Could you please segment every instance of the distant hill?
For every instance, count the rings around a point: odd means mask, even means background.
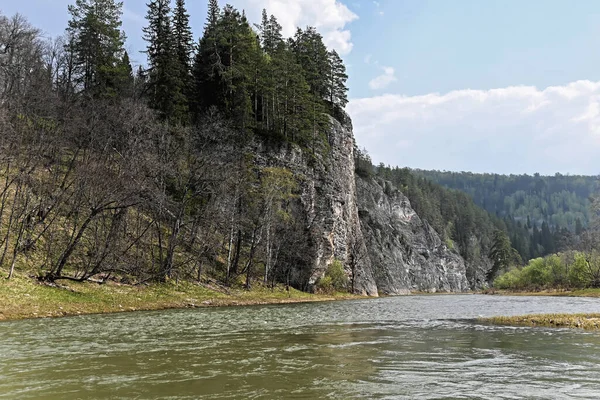
[[[459,190],[471,196],[476,204],[492,214],[502,218],[509,218],[526,224],[529,219],[529,226],[535,224],[540,227],[545,221],[554,230],[565,228],[574,233],[588,225],[590,217],[589,204],[589,197],[600,191],[599,178],[594,176],[566,175],[557,174],[553,176],[527,175],[514,175],[480,174],[465,172],[450,172],[413,170],[414,174],[423,177],[448,188]]]
[[[560,175],[544,176],[483,174],[414,170],[406,168],[391,168],[380,165],[374,169],[376,174],[391,181],[402,189],[419,215],[428,220],[443,238],[453,240],[465,260],[473,262],[481,255],[486,255],[490,248],[493,232],[498,229],[504,231],[524,261],[556,252],[573,246],[577,236],[588,226],[590,219],[590,196],[600,191],[600,184],[597,177]]]

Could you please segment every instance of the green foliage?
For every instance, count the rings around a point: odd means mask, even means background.
[[[348,291],[348,277],[344,269],[342,262],[336,259],[328,268],[324,276],[317,283],[317,289],[322,292],[330,294],[336,292]]]
[[[65,50],[73,55],[73,72],[70,78],[75,86],[79,89],[94,96],[106,96],[111,97],[117,95],[119,83],[128,72],[123,61],[125,36],[121,30],[122,3],[111,0],[76,0],[75,4],[68,7],[71,18],[68,25],[67,32],[71,40],[65,45]]]
[[[516,268],[500,276],[494,280],[494,287],[507,290],[534,290],[568,288],[580,289],[598,287],[596,279],[600,272],[600,265],[598,253],[571,252],[551,255],[546,257],[533,259],[522,269]]]
[[[148,24],[144,29],[144,39],[147,43],[148,71],[147,93],[148,93],[150,107],[157,111],[162,119],[177,122],[185,121],[187,113],[187,104],[184,95],[184,84],[181,80],[181,71],[178,67],[178,61],[175,44],[175,38],[172,31],[172,20],[169,0],[151,0],[148,4],[147,20]]]
[[[244,15],[228,4],[221,10],[215,1],[211,1],[205,31],[199,43],[193,66],[194,88],[194,120],[208,110],[214,108],[234,122],[236,126],[245,130],[251,130],[275,139],[296,143],[312,152],[320,151],[321,143],[328,141],[323,132],[328,122],[325,113],[338,116],[347,102],[347,95],[345,66],[337,53],[327,51],[320,34],[313,27],[298,31],[293,39],[283,40],[282,28],[275,17],[263,11],[261,24],[257,25],[258,37]]]
[[[517,175],[477,174],[465,172],[449,172],[414,170],[414,174],[431,180],[445,187],[462,191],[470,196],[476,204],[504,222],[513,247],[517,250],[523,259],[529,259],[551,254],[562,249],[572,248],[575,240],[573,234],[580,236],[590,224],[591,216],[589,197],[600,189],[597,178],[589,176],[573,176],[557,174],[553,176],[527,175]]]
[[[519,256],[511,246],[510,240],[505,232],[498,229],[494,234],[492,246],[489,253],[489,257],[493,264],[492,267],[488,273],[488,281],[493,281],[493,280],[498,272],[509,267],[511,263],[515,262]]]

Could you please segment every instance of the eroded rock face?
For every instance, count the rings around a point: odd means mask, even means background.
[[[375,297],[380,293],[392,295],[407,294],[411,291],[435,291],[458,292],[468,290],[464,261],[461,257],[448,249],[431,226],[420,219],[405,196],[388,182],[355,177],[354,149],[354,139],[350,120],[346,116],[342,124],[331,117],[331,129],[328,135],[328,150],[317,151],[315,158],[310,159],[297,145],[287,145],[276,148],[266,148],[264,144],[257,145],[255,162],[263,165],[283,167],[292,171],[299,182],[299,201],[295,204],[294,217],[303,224],[307,247],[306,261],[311,265],[300,267],[292,279],[295,284],[306,289],[313,287],[335,260],[341,261],[350,279],[354,281],[354,292]]]
[[[362,236],[356,201],[356,185],[354,177],[354,142],[352,130],[349,120],[343,125],[331,117],[331,129],[328,135],[328,150],[319,152],[316,158],[310,160],[296,145],[280,147],[275,153],[272,149],[262,149],[259,154],[268,155],[268,159],[257,159],[258,163],[288,168],[295,174],[300,186],[299,206],[295,213],[295,218],[303,221],[309,245],[310,273],[306,282],[295,283],[311,288],[335,260],[341,261],[350,278],[354,277],[354,292],[376,297],[378,293],[373,276],[369,258],[364,256],[360,259],[353,258],[356,252],[366,253],[365,242]],[[306,280],[305,276],[301,274],[294,277],[298,280]]]
[[[374,278],[379,291],[389,295],[406,294],[412,291],[443,292],[460,292],[469,290],[464,260],[457,254],[449,250],[432,227],[420,218],[412,208],[408,199],[388,182],[376,179],[365,179],[357,177],[356,181],[359,211],[364,239],[365,238]]]

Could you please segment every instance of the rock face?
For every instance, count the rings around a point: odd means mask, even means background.
[[[354,150],[354,140],[351,123],[348,117],[341,123],[331,117],[331,129],[328,135],[328,150],[316,152],[316,158],[311,159],[295,145],[267,149],[263,143],[257,150],[256,163],[290,169],[298,179],[301,193],[294,212],[295,219],[302,222],[307,245],[306,261],[311,265],[306,269],[309,273],[298,272],[292,278],[293,283],[308,289],[314,286],[333,262],[337,260],[343,264],[356,293],[372,296],[383,294],[406,294],[411,290],[460,292],[468,289],[464,263],[461,257],[447,249],[435,231],[415,213],[406,197],[388,183],[355,177]]]
[[[359,213],[374,277],[379,291],[386,294],[406,294],[411,291],[442,292],[461,292],[469,289],[464,260],[457,254],[449,250],[432,227],[420,218],[412,208],[408,199],[388,182],[371,178],[367,179],[356,177]]]
[[[295,213],[295,219],[303,221],[307,238],[310,266],[308,277],[301,273],[293,277],[297,285],[310,289],[322,277],[329,266],[336,260],[341,262],[354,284],[354,292],[370,296],[379,296],[368,257],[358,259],[353,256],[358,252],[366,254],[365,240],[362,235],[356,200],[356,183],[354,177],[354,140],[349,118],[344,125],[331,117],[331,129],[328,135],[328,149],[317,152],[317,158],[311,160],[296,146],[285,146],[274,152],[273,149],[261,149],[258,154],[268,155],[268,160],[257,160],[257,162],[290,169],[298,179],[300,186],[299,206]]]

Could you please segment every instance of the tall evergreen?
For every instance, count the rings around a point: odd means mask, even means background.
[[[121,97],[132,97],[134,93],[134,79],[133,70],[128,53],[129,52],[125,51],[122,58],[119,62],[118,67],[119,79],[117,84],[116,89]]]
[[[337,106],[341,108],[344,108],[348,102],[347,94],[348,90],[346,83],[348,79],[348,75],[346,73],[346,69],[343,61],[339,55],[335,50],[329,52],[328,76],[327,77],[328,100],[332,106]]]
[[[302,68],[305,78],[309,85],[313,94],[320,100],[328,100],[329,94],[327,84],[327,80],[329,69],[329,54],[321,36],[314,27],[309,27],[304,30],[298,29],[293,41],[293,49],[298,62]]]
[[[221,77],[224,67],[219,44],[220,40],[220,30],[219,23],[221,11],[217,0],[209,0],[207,18],[203,35],[199,41],[193,67],[194,93],[194,114],[199,115],[202,110],[224,103]]]
[[[122,23],[121,19],[123,3],[112,0],[76,0],[75,4],[68,7],[71,18],[68,24],[67,33],[72,39],[68,44],[67,51],[72,52],[74,61],[73,81],[79,89],[96,96],[115,96],[119,80],[121,61],[124,50],[125,35],[121,30]]]
[[[162,119],[179,122],[185,119],[187,111],[182,91],[183,85],[179,78],[174,36],[172,30],[169,0],[151,0],[148,6],[147,16],[148,26],[144,28],[144,40],[148,43],[146,52],[148,59],[148,95],[150,107],[158,111]]]
[[[270,56],[274,55],[281,43],[283,43],[282,28],[274,15],[268,16],[266,9],[263,9],[262,16],[262,20],[260,25],[257,25],[258,30],[260,31],[261,43],[264,52]]]
[[[189,22],[189,15],[186,9],[185,0],[176,0],[176,3],[173,15],[173,29],[176,58],[178,79],[185,97],[183,107],[188,110],[191,101],[192,91],[192,60],[194,49],[194,43],[193,36]]]

